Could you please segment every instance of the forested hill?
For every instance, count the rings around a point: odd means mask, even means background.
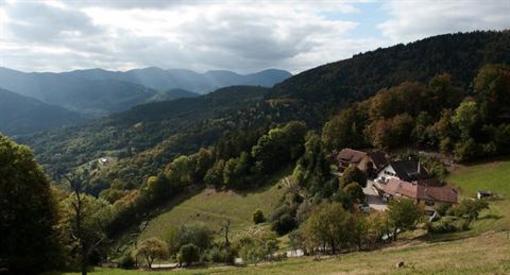
[[[27,134],[39,131],[71,124],[75,124],[85,120],[85,117],[77,113],[70,111],[58,106],[50,105],[35,99],[26,97],[0,88],[0,132],[10,135],[20,135]]]
[[[233,151],[225,156],[229,158],[252,146],[254,141],[272,125],[293,120],[305,121],[310,129],[321,129],[325,122],[348,103],[363,100],[376,93],[382,88],[395,86],[403,82],[416,80],[426,83],[434,76],[443,73],[449,73],[455,83],[469,93],[472,80],[482,65],[492,63],[510,64],[510,32],[478,32],[443,35],[429,38],[405,45],[399,45],[357,55],[352,58],[311,69],[287,80],[271,89],[248,87],[233,87],[219,90],[210,95],[138,106],[128,111],[96,121],[83,128],[74,128],[43,133],[23,141],[34,148],[39,159],[52,174],[73,168],[99,157],[113,155],[120,160],[97,177],[98,183],[108,185],[113,178],[119,178],[139,186],[142,178],[159,173],[170,160],[180,154],[187,154],[219,142]]]
[[[479,32],[448,34],[431,37],[404,45],[400,44],[388,48],[380,49],[356,55],[351,58],[317,67],[299,74],[275,86],[272,92],[272,98],[288,98],[303,99],[309,102],[327,102],[354,101],[366,98],[381,89],[393,86],[405,81],[421,81],[426,82],[436,74],[447,72],[457,81],[468,87],[479,69],[483,64],[494,63],[510,64],[510,31],[501,32]]]

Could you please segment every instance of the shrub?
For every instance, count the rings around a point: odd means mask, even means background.
[[[200,259],[200,251],[199,247],[193,244],[186,244],[181,247],[178,254],[178,261],[180,264],[184,263],[188,266],[197,261]]]
[[[181,225],[180,227],[171,229],[167,234],[165,240],[168,241],[170,254],[174,255],[178,253],[183,245],[188,244],[193,244],[200,248],[200,250],[204,251],[210,247],[212,242],[212,232],[205,224],[201,223],[194,223],[190,224]]]
[[[483,209],[488,209],[489,207],[488,202],[484,200],[479,200],[463,199],[460,204],[450,212],[456,216],[468,219],[470,221],[478,219],[478,217],[480,213]]]
[[[437,209],[435,209],[440,216],[445,216],[450,208],[451,208],[451,205],[446,203],[441,203],[443,204],[439,204],[436,208]]]
[[[235,250],[229,247],[222,248],[218,247],[213,247],[208,251],[207,256],[207,260],[211,262],[220,263],[230,264],[234,264],[236,255],[237,254]]]
[[[123,256],[122,257],[119,262],[119,267],[123,269],[132,269],[134,268],[136,264],[135,260],[131,254],[130,253]]]
[[[292,216],[288,214],[284,214],[281,216],[272,223],[271,229],[281,236],[286,234],[291,231],[297,227],[297,223],[295,219]]]
[[[453,222],[442,220],[444,221],[442,221],[435,223],[428,223],[428,229],[427,227],[429,233],[438,234],[446,233],[450,233],[458,231],[458,229]]]
[[[253,222],[256,224],[263,223],[265,220],[264,214],[263,214],[262,210],[258,209],[253,213]]]

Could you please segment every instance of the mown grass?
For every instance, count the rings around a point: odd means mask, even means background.
[[[316,261],[311,257],[295,258],[280,262],[260,264],[256,266],[251,265],[246,267],[200,267],[196,268],[164,271],[152,271],[109,269],[98,268],[91,274],[156,274],[160,275],[165,274],[346,274],[478,274],[510,274],[510,240],[505,232],[491,232],[475,237],[447,242],[410,244],[397,247],[393,247],[371,252],[357,252],[323,259]],[[396,268],[395,264],[400,261],[404,261],[404,268]]]
[[[279,181],[282,175],[278,179],[274,179],[272,183],[256,189],[238,192],[230,191],[217,191],[214,189],[206,189],[170,209],[151,220],[145,229],[140,235],[138,239],[141,240],[152,237],[164,238],[169,229],[183,224],[198,222],[202,222],[209,226],[212,231],[218,231],[227,219],[231,221],[231,226],[232,234],[238,233],[253,225],[252,216],[253,212],[257,209],[261,209],[266,217],[268,217],[277,204],[284,193],[285,187],[285,183]]]

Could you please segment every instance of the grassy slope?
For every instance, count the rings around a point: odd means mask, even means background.
[[[472,225],[472,230],[458,234],[457,237],[482,233],[489,230],[510,230],[510,160],[497,161],[461,167],[457,169],[449,176],[447,180],[457,186],[460,190],[463,197],[475,197],[477,190],[488,190],[496,193],[502,198],[490,203],[490,210],[485,211],[481,214],[481,218]]]
[[[503,199],[491,202],[491,209],[482,213],[480,220],[474,223],[472,230],[453,234],[445,234],[445,238],[438,238],[433,242],[420,242],[393,247],[377,251],[352,253],[315,262],[311,257],[295,258],[276,263],[245,267],[216,267],[158,272],[129,271],[117,269],[98,269],[92,274],[216,274],[220,273],[229,274],[336,274],[340,273],[365,274],[510,274],[510,189],[510,161],[497,161],[489,163],[460,167],[449,176],[448,181],[458,186],[464,197],[474,196],[477,190],[490,190],[501,195]],[[256,207],[261,208],[267,213],[271,207],[269,202],[276,202],[283,191],[274,185],[254,193],[249,193],[244,196],[228,192],[215,192],[211,190],[204,191],[171,210],[157,217],[143,234],[141,238],[161,234],[162,228],[191,220],[202,220],[212,225],[221,222],[223,217],[227,216],[231,218],[236,228],[240,229],[251,224],[251,214]],[[397,270],[393,265],[401,260],[405,261],[407,267]],[[452,241],[440,242],[445,239],[455,239]]]
[[[170,274],[297,274],[338,274],[342,273],[359,274],[510,274],[510,240],[505,232],[483,234],[476,237],[448,242],[422,243],[416,245],[395,247],[371,252],[358,252],[330,258],[315,262],[311,257],[296,258],[277,263],[261,264],[257,266],[241,267],[223,267],[203,268],[158,272],[129,271],[117,269],[98,269],[91,274],[151,274],[155,275]],[[398,261],[404,261],[406,266],[400,269],[394,267]]]
[[[282,183],[278,183],[264,186],[254,191],[239,192],[227,191],[217,191],[213,189],[206,189],[176,206],[158,216],[150,221],[146,229],[140,234],[139,239],[142,240],[151,237],[157,237],[162,238],[169,228],[192,222],[202,222],[208,225],[213,230],[217,231],[226,220],[230,219],[232,223],[232,232],[236,233],[252,225],[252,215],[255,210],[259,208],[268,216],[283,194],[285,189]]]

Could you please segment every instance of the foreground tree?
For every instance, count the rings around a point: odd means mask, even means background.
[[[413,229],[416,225],[418,221],[422,218],[423,214],[423,210],[420,206],[415,204],[412,200],[406,199],[393,199],[388,205],[388,216],[389,222],[393,227],[393,236],[394,240],[397,240],[397,235],[399,230],[406,230]]]
[[[87,274],[90,256],[107,240],[106,231],[106,226],[112,218],[111,207],[107,201],[93,197],[84,193],[86,172],[82,174],[78,175],[65,176],[70,185],[72,191],[66,200],[62,201],[62,218],[61,225],[64,229],[65,233],[64,242],[77,247],[79,256],[80,270],[83,275]]]
[[[18,145],[0,134],[0,269],[5,268],[11,273],[26,274],[39,273],[54,267],[57,261],[61,258],[55,227],[57,220],[56,206],[51,192],[49,183],[42,169],[34,160],[34,156],[28,147]]]
[[[151,269],[153,262],[157,259],[166,259],[168,256],[168,247],[166,243],[156,238],[150,238],[141,242],[136,251],[136,257],[140,256],[144,258],[149,269]]]

